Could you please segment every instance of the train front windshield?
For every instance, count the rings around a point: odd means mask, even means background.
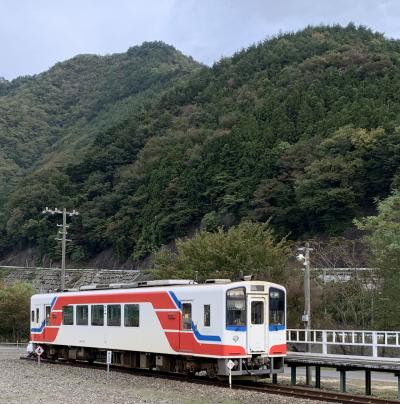
[[[270,288],[269,295],[269,314],[270,326],[285,326],[285,294],[283,290],[275,288]]]
[[[226,326],[229,327],[242,326],[246,326],[246,299],[245,288],[241,287],[228,290],[226,296]]]

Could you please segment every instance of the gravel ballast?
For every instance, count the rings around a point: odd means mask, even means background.
[[[97,403],[166,403],[255,403],[260,402],[277,403],[313,403],[309,400],[301,400],[288,397],[236,390],[210,386],[198,385],[185,382],[140,376],[115,372],[111,372],[108,381],[106,371],[99,369],[90,369],[43,363],[39,366],[34,362],[16,359],[2,359],[0,363],[0,403]]]

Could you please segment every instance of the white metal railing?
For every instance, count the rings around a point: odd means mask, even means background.
[[[289,347],[289,353],[294,354],[298,353],[310,355],[325,356],[345,356],[351,358],[375,360],[384,360],[400,362],[400,331],[378,331],[344,330],[314,330],[294,329],[287,329],[287,340]],[[331,353],[335,349],[342,348],[342,353]],[[361,354],[358,352],[354,353],[356,349],[365,351]],[[306,349],[299,351],[295,349],[300,347]],[[394,356],[395,352],[399,356]],[[321,352],[314,352],[317,350]]]

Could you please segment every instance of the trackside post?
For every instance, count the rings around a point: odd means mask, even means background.
[[[109,378],[110,366],[112,362],[112,351],[107,351],[107,379]]]
[[[228,367],[229,371],[229,385],[231,389],[232,387],[232,369],[235,365],[235,363],[231,360],[228,361],[226,366]]]
[[[40,364],[41,355],[42,355],[44,351],[44,349],[40,346],[38,346],[35,350],[36,355],[37,353],[38,363],[38,367]]]

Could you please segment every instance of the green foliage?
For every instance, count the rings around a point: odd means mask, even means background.
[[[0,329],[0,338],[4,340],[9,340],[13,342],[17,341],[26,340],[29,338],[30,322],[30,297],[34,294],[34,290],[31,285],[22,283],[17,283],[12,286],[8,287],[0,285],[0,321],[2,325]]]
[[[218,228],[220,221],[219,215],[214,211],[210,212],[209,212],[204,215],[201,221],[201,229],[203,230],[210,231],[214,231]]]
[[[375,279],[369,273],[353,274],[350,280],[343,282],[329,282],[323,285],[320,289],[321,298],[313,300],[321,303],[315,309],[316,314],[319,318],[318,324],[322,327],[327,327],[327,323],[332,324],[333,328],[338,326],[344,329],[373,329],[378,326],[379,327],[378,323],[374,321],[374,299],[372,298],[371,287],[375,287]]]
[[[242,275],[254,275],[256,279],[280,282],[287,276],[285,270],[288,254],[288,246],[285,240],[276,241],[271,227],[267,224],[244,222],[225,231],[221,227],[215,232],[200,231],[189,239],[178,239],[176,245],[176,254],[165,248],[155,254],[154,264],[159,277],[196,279],[203,281],[209,278],[230,278],[236,281]]]
[[[368,232],[365,238],[371,248],[378,265],[392,261],[395,265],[400,258],[400,190],[395,190],[390,196],[378,204],[378,213],[374,216],[369,216],[361,220],[356,220],[355,222],[358,228]]]
[[[183,237],[199,227],[210,230],[220,226],[226,229],[248,219],[262,222],[269,221],[279,235],[296,238],[319,233],[340,234],[353,220],[374,209],[374,199],[386,197],[400,176],[400,133],[398,129],[400,112],[400,41],[389,40],[365,27],[307,27],[296,33],[284,34],[255,45],[215,64],[212,68],[202,67],[168,46],[160,43],[146,43],[123,54],[102,57],[83,55],[56,66],[42,75],[0,83],[0,110],[4,118],[0,123],[0,188],[0,252],[36,244],[44,254],[53,251],[50,223],[44,223],[38,214],[44,206],[64,205],[76,208],[83,214],[70,234],[80,247],[73,256],[87,259],[110,246],[121,260],[128,258],[139,260],[178,237]]]
[[[158,41],[131,48],[127,53],[101,57],[90,55],[81,55],[63,63],[59,63],[47,72],[37,76],[17,79],[11,82],[1,81],[0,102],[0,176],[0,246],[2,253],[11,248],[22,248],[32,244],[38,245],[42,253],[50,253],[54,248],[50,235],[52,230],[38,214],[44,206],[79,206],[88,212],[83,224],[88,227],[86,235],[89,239],[96,232],[93,243],[85,242],[79,235],[80,228],[75,236],[79,239],[85,252],[81,251],[76,257],[82,257],[97,250],[93,247],[99,240],[99,232],[105,229],[104,219],[109,212],[105,211],[98,218],[95,203],[86,201],[85,196],[76,198],[77,192],[86,193],[90,199],[111,191],[116,168],[133,160],[147,138],[155,133],[141,118],[148,102],[157,98],[162,91],[176,81],[184,81],[186,76],[199,69],[199,65],[171,47]],[[97,248],[101,248],[108,243],[103,242]],[[164,117],[165,125],[169,121]],[[132,137],[132,128],[136,135]]]
[[[395,190],[390,196],[378,204],[378,212],[376,216],[369,216],[361,220],[354,221],[358,228],[367,232],[364,239],[372,253],[372,265],[377,269],[378,283],[379,287],[373,297],[375,301],[374,319],[377,327],[385,329],[397,329],[400,325],[400,308],[397,303],[400,292],[400,190]]]
[[[380,147],[379,137],[383,134],[383,130],[367,131],[363,129],[354,129],[350,127],[340,128],[332,137],[322,141],[315,149],[315,158],[295,180],[295,192],[299,207],[308,217],[308,221],[315,229],[324,230],[329,229],[334,231],[333,226],[339,226],[339,230],[343,230],[343,226],[348,226],[351,219],[359,213],[361,198],[365,197],[365,186],[366,172],[365,165],[367,161],[365,149]],[[318,223],[313,222],[318,218]]]

